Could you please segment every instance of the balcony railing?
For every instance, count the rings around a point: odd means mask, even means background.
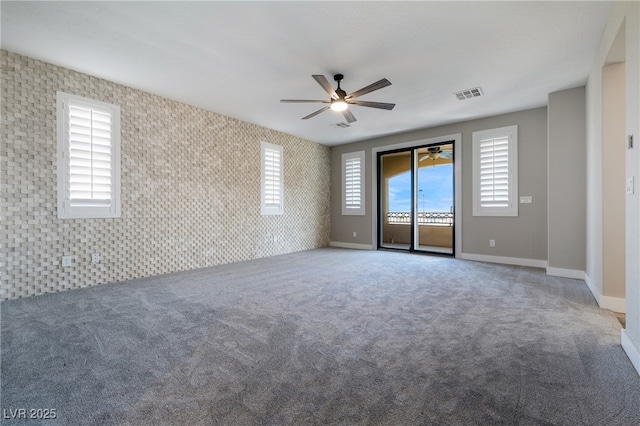
[[[429,225],[448,226],[452,226],[454,222],[454,214],[449,212],[417,212],[418,220],[418,225]],[[387,215],[387,223],[392,224],[410,224],[412,221],[410,212],[389,212]]]

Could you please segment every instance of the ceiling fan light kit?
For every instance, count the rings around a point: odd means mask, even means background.
[[[348,104],[345,101],[341,100],[333,100],[331,103],[331,110],[340,112],[345,110],[348,108]]]
[[[335,74],[333,79],[337,82],[338,86],[335,90],[323,75],[314,75],[312,76],[318,83],[330,96],[330,100],[300,100],[284,99],[280,101],[284,103],[324,103],[328,105],[302,118],[303,119],[309,119],[329,109],[342,113],[348,123],[356,122],[356,118],[348,109],[349,105],[354,105],[380,109],[391,110],[395,107],[395,104],[378,102],[364,101],[354,100],[359,97],[392,84],[385,78],[352,93],[348,94],[340,87],[340,83],[344,77],[342,74]]]

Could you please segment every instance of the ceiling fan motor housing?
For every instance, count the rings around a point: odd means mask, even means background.
[[[334,75],[334,79],[338,84],[337,90],[336,88],[335,91],[338,96],[338,100],[345,100],[346,95],[347,95],[345,91],[340,87],[340,84],[341,80],[345,77],[341,74],[336,74]]]

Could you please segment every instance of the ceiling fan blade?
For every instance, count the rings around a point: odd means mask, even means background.
[[[317,111],[302,118],[304,121],[304,119],[308,119],[313,117],[325,111],[330,108],[330,106],[326,106]]]
[[[279,101],[282,103],[330,103],[330,101],[322,100],[297,100],[287,99],[283,99]]]
[[[343,111],[342,112],[342,113],[346,120],[349,124],[354,122],[357,121],[354,115],[347,109]]]
[[[395,106],[395,104],[391,103],[372,102],[366,101],[359,101],[357,100],[353,101],[349,100],[348,103],[351,104],[360,106],[369,107],[388,110],[392,110]]]
[[[440,154],[440,158],[449,159],[453,158],[452,157],[452,152],[450,151],[442,151]]]
[[[312,75],[312,76],[333,99],[338,99],[338,96],[335,90],[331,85],[324,75]]]
[[[384,78],[372,84],[354,92],[346,96],[347,100],[351,99],[355,99],[355,98],[371,92],[386,87],[392,84],[385,78]]]
[[[429,157],[428,153],[427,155],[422,155],[424,156],[420,157],[419,161],[422,161],[429,158]]]

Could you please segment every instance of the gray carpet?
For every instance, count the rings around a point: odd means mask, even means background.
[[[245,425],[362,424],[413,425],[640,425],[640,379],[619,345],[620,325],[612,312],[599,309],[583,281],[547,277],[542,270],[383,251],[356,251],[329,248],[1,303],[2,424],[39,424],[36,420],[6,419],[18,409],[56,409],[56,419],[41,424],[82,425],[96,424]]]

